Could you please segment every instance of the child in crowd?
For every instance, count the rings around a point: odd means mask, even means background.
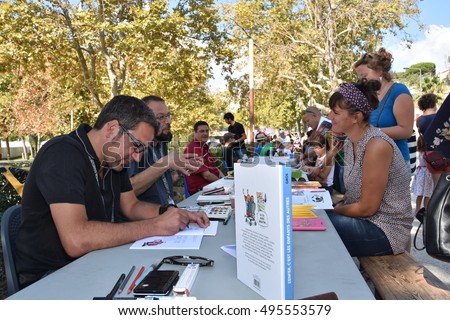
[[[423,207],[426,208],[432,194],[434,188],[432,176],[430,172],[427,168],[426,163],[423,157],[425,148],[424,149],[424,144],[423,137],[419,136],[417,143],[417,149],[419,153],[419,164],[414,175],[411,187],[411,191],[416,197],[416,214],[422,207],[422,200],[423,202]]]
[[[334,160],[332,165],[326,166],[326,154],[330,147],[329,141],[322,135],[318,135],[310,141],[310,145],[313,149],[317,157],[314,167],[308,166],[304,166],[303,170],[307,172],[310,177],[320,182],[323,188],[329,191],[331,196],[333,192],[334,166]]]

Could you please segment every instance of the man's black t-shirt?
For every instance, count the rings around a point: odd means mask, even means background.
[[[22,288],[36,281],[49,272],[57,269],[75,260],[67,255],[62,245],[52,218],[49,205],[56,203],[69,203],[85,205],[89,220],[117,222],[121,220],[120,209],[120,193],[133,190],[125,169],[120,172],[108,170],[101,179],[97,173],[100,168],[100,164],[86,134],[91,129],[86,125],[82,125],[75,131],[68,135],[57,137],[47,142],[39,151],[34,161],[24,187],[22,203],[22,216],[23,222],[19,230],[16,240],[16,267],[19,274],[19,280]]]
[[[233,123],[235,124],[229,126],[227,131],[234,134],[235,141],[241,138],[245,132],[245,130],[242,124],[237,122]],[[237,143],[236,142],[235,146],[239,146],[240,149],[245,148],[245,141],[241,141]]]

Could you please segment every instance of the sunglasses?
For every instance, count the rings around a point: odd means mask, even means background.
[[[163,258],[162,263],[164,263],[176,265],[181,265],[186,266],[190,264],[199,264],[201,267],[206,266],[213,266],[214,264],[214,260],[208,259],[203,257],[193,256],[172,256]]]
[[[123,125],[119,124],[119,126],[122,130],[122,131],[126,133],[132,141],[133,145],[134,145],[134,149],[136,153],[140,153],[144,151],[147,147],[134,136],[130,131],[126,129]]]

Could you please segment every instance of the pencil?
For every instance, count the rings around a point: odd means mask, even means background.
[[[127,292],[127,294],[130,294],[134,288],[136,284],[136,282],[140,277],[144,271],[146,267],[142,266],[137,275],[130,286]]]
[[[117,281],[115,285],[111,291],[106,297],[107,299],[111,300],[113,298],[117,291],[119,287],[122,283],[125,277],[125,273],[124,275],[123,272]]]
[[[133,273],[135,269],[135,268],[134,264],[131,269],[127,275],[125,279],[122,283],[118,291],[119,295],[122,292],[126,284],[130,278]]]

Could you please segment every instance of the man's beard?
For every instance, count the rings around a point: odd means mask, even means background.
[[[167,133],[161,133],[158,135],[156,137],[157,140],[163,142],[169,142],[171,141],[173,136],[171,132]]]

